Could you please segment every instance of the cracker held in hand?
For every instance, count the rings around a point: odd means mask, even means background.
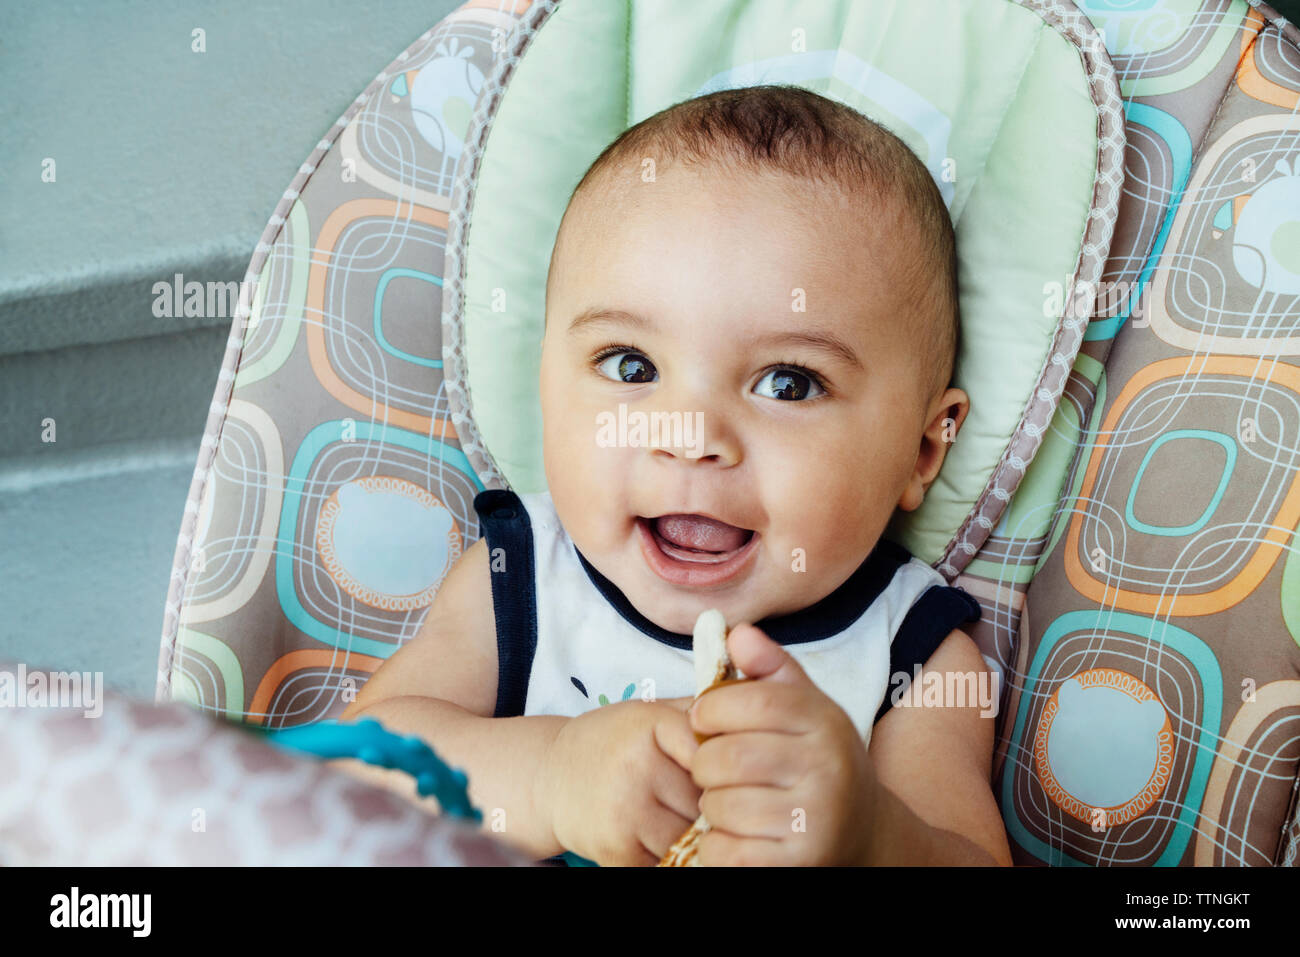
[[[729,681],[743,678],[730,660],[726,647],[727,628],[723,615],[717,609],[710,609],[700,614],[695,625],[693,635],[693,651],[697,690],[696,699],[707,691]],[[694,823],[671,847],[657,866],[665,867],[698,866],[697,854],[699,840],[709,829],[709,824],[702,813]],[[697,734],[697,739],[702,743],[702,736]]]

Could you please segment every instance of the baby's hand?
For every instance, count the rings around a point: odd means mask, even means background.
[[[699,747],[691,766],[695,783],[704,789],[700,807],[711,828],[699,841],[698,858],[700,865],[823,865],[863,863],[870,819],[874,780],[865,744],[847,714],[815,685],[792,656],[754,625],[739,625],[728,636],[728,653],[743,675],[754,680],[720,686],[702,695],[689,717],[694,731],[712,736]]]
[[[562,847],[604,866],[654,865],[698,815],[699,790],[688,770],[698,745],[684,714],[694,699],[690,697],[649,702],[633,699],[603,706],[568,720],[551,744],[536,786],[537,809],[550,820],[554,837]]]

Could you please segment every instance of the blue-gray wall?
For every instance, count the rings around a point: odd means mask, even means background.
[[[178,274],[200,282],[241,280],[267,219],[298,167],[353,99],[399,52],[460,4],[457,0],[285,0],[57,2],[24,4],[0,0],[0,125],[4,174],[0,179],[0,655],[43,668],[103,671],[106,684],[143,697],[152,697],[163,608],[175,538],[229,326],[229,318],[161,319],[153,316],[153,284]],[[206,53],[191,50],[194,29],[205,31]],[[54,443],[41,440],[47,419],[54,420]],[[48,158],[54,160],[54,183],[41,179]]]

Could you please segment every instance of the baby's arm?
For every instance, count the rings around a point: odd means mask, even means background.
[[[872,862],[890,864],[1012,864],[1006,832],[990,784],[996,716],[981,716],[979,705],[964,707],[896,707],[887,712],[873,730],[869,750],[877,784],[878,805],[873,830]],[[987,672],[989,668],[972,639],[960,630],[953,630],[922,668],[924,672]]]
[[[569,719],[558,716],[494,718],[498,672],[496,634],[486,540],[481,538],[462,555],[444,581],[418,634],[394,653],[367,682],[339,719],[350,722],[365,714],[397,733],[413,734],[428,742],[444,761],[468,774],[470,801],[484,813],[484,825],[540,859],[562,851],[554,836],[548,810],[538,806],[533,785],[539,779],[550,743]],[[417,795],[414,781],[408,774],[370,766],[354,759],[331,762],[360,778],[401,793],[433,813],[437,806]]]

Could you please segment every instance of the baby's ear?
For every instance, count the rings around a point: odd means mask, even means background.
[[[898,507],[905,511],[914,511],[922,504],[926,490],[938,475],[945,457],[969,411],[969,400],[964,390],[949,388],[932,402],[913,476],[900,499]]]
[[[955,439],[970,410],[970,401],[965,391],[954,387],[949,387],[931,403],[931,417],[926,430],[927,437],[950,445]]]

